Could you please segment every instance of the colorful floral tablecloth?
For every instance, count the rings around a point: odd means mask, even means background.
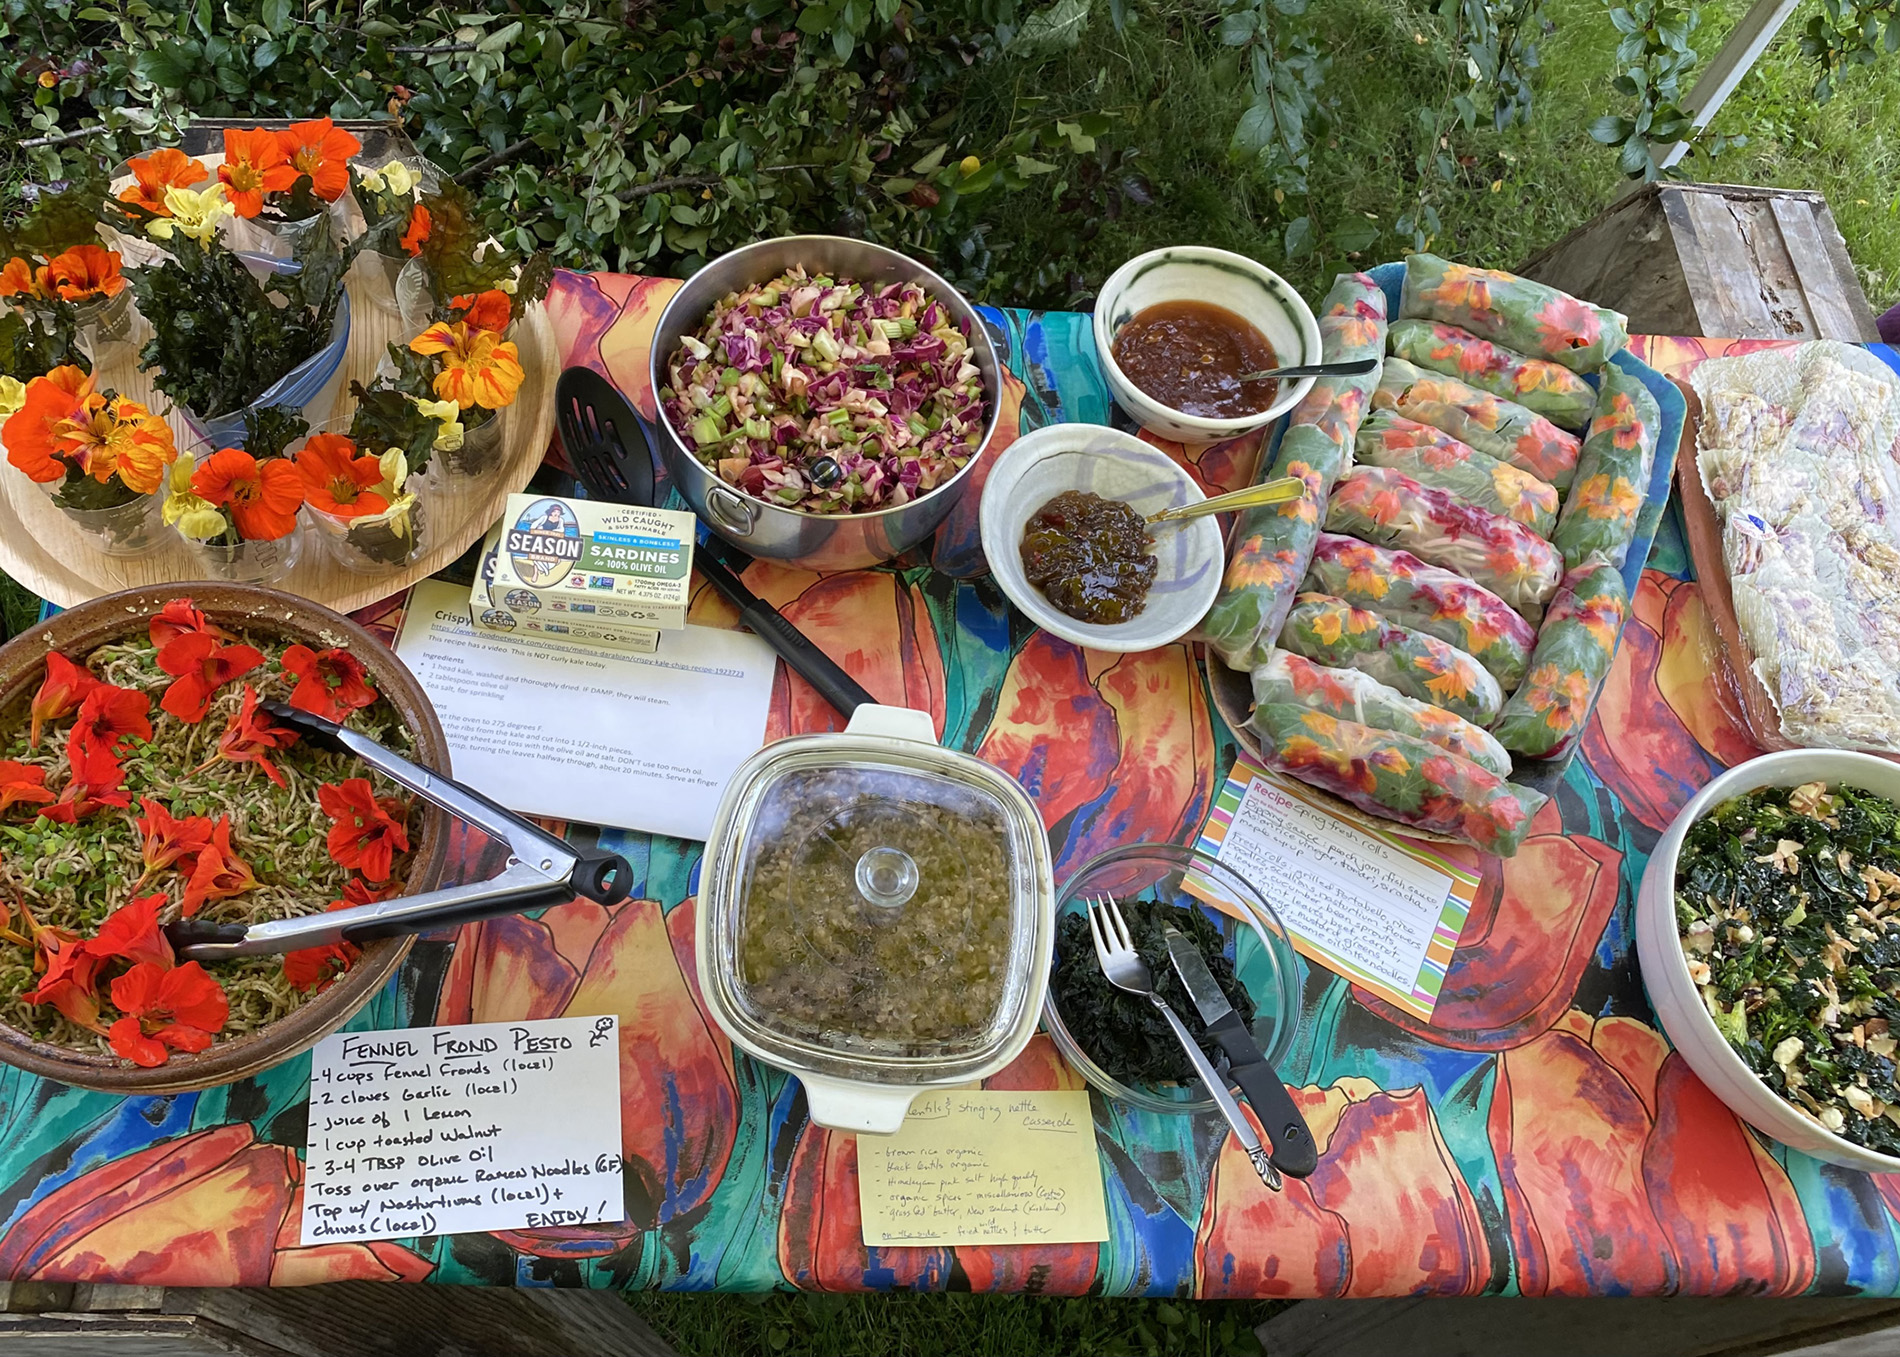
[[[1847,1172],[1760,1141],[1700,1084],[1653,1026],[1632,953],[1631,904],[1649,850],[1676,810],[1720,768],[1757,753],[1711,667],[1715,642],[1672,513],[1664,523],[1584,751],[1517,858],[1466,861],[1484,880],[1429,1026],[1305,962],[1302,1036],[1283,1068],[1323,1150],[1316,1174],[1269,1194],[1216,1120],[1148,1114],[1094,1100],[1112,1238],[1100,1245],[993,1248],[866,1248],[860,1241],[854,1138],[810,1126],[798,1082],[731,1051],[696,994],[692,909],[699,845],[641,835],[602,835],[638,865],[642,886],[620,907],[578,902],[428,940],[353,1028],[617,1012],[621,1021],[626,1225],[311,1246],[298,1244],[309,1059],[198,1095],[121,1099],[0,1071],[0,1278],[197,1286],[295,1284],[354,1278],[498,1284],[757,1289],[956,1289],[1292,1298],[1404,1294],[1900,1293],[1900,1181]],[[1236,752],[1187,644],[1124,657],[1082,651],[1030,629],[982,574],[972,490],[925,560],[828,578],[757,563],[746,578],[885,701],[929,710],[946,741],[1016,774],[1040,805],[1061,874],[1102,849],[1131,840],[1182,841],[1196,832]],[[1002,428],[1112,418],[1083,315],[989,313],[1011,369]],[[597,366],[651,412],[645,346],[672,282],[563,274],[548,301],[569,360]],[[767,738],[841,724],[815,692],[780,670]],[[1245,483],[1258,448],[1247,440],[1178,454],[1211,490]],[[1078,1087],[1079,1080],[1041,1036],[992,1088]],[[1727,344],[1715,341],[1637,340],[1649,363],[1677,375]],[[464,833],[454,855],[469,876],[500,868],[493,844]],[[694,620],[730,625],[730,609],[702,588]],[[393,627],[396,603],[364,616]]]

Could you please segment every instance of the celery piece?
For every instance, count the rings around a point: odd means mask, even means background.
[[[693,421],[690,431],[697,445],[703,447],[719,443],[725,434],[722,421],[710,415],[704,415]]]

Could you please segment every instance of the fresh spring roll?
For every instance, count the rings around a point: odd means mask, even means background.
[[[1521,524],[1478,507],[1443,490],[1425,486],[1399,472],[1377,467],[1360,467],[1340,479],[1333,489],[1324,529],[1405,550],[1424,561],[1454,571],[1498,596],[1534,625],[1557,588],[1563,572],[1561,556],[1552,545]]]
[[[1263,480],[1298,475],[1307,485],[1301,500],[1247,511],[1238,517],[1220,594],[1199,627],[1200,636],[1229,667],[1248,670],[1267,659],[1305,572],[1333,482],[1350,466],[1353,439],[1378,378],[1377,369],[1363,377],[1319,379],[1295,408],[1273,459],[1262,458]],[[1385,339],[1384,291],[1365,274],[1340,275],[1323,303],[1318,323],[1326,362],[1381,357]]]
[[[1458,380],[1421,369],[1400,358],[1388,358],[1382,370],[1381,383],[1372,396],[1374,409],[1393,409],[1406,418],[1438,428],[1479,451],[1520,468],[1561,491],[1570,485],[1581,440],[1523,406],[1478,390]]]
[[[1508,776],[1512,767],[1508,752],[1485,730],[1437,706],[1410,698],[1359,670],[1328,667],[1276,647],[1267,663],[1254,669],[1251,676],[1255,705],[1297,704],[1345,720],[1425,740],[1502,776]]]
[[[1506,748],[1533,758],[1552,759],[1566,755],[1586,727],[1602,684],[1611,667],[1618,635],[1628,609],[1628,596],[1619,570],[1599,555],[1568,572],[1542,626],[1524,685],[1505,705],[1491,731]]]
[[[1281,648],[1328,667],[1358,669],[1410,698],[1433,704],[1480,726],[1488,726],[1502,707],[1503,697],[1498,681],[1466,652],[1436,638],[1393,623],[1335,597],[1314,593],[1301,593],[1279,634]]]
[[[1425,369],[1459,379],[1480,390],[1525,406],[1567,430],[1581,429],[1592,418],[1597,394],[1579,374],[1551,360],[1521,355],[1452,324],[1416,318],[1398,321],[1391,326],[1387,343],[1392,354]]]
[[[1554,540],[1568,568],[1575,568],[1594,553],[1601,553],[1613,567],[1622,567],[1647,493],[1661,418],[1658,404],[1639,378],[1612,364],[1604,368],[1600,399],[1577,465],[1577,476],[1564,506]]]
[[[1584,302],[1549,286],[1505,272],[1463,266],[1429,254],[1408,255],[1399,315],[1403,318],[1419,318],[1451,324],[1524,355],[1549,359],[1577,374],[1595,371],[1628,343],[1626,320],[1619,313]]]
[[[1408,419],[1390,410],[1379,410],[1363,421],[1355,442],[1355,462],[1399,471],[1425,485],[1446,490],[1486,509],[1520,523],[1549,540],[1557,522],[1561,498],[1557,489],[1522,469],[1480,452],[1435,428]]]
[[[1502,857],[1514,856],[1547,797],[1539,791],[1508,782],[1481,766],[1423,740],[1345,720],[1294,703],[1257,706],[1250,724],[1261,737],[1265,762],[1275,770],[1336,795],[1368,813],[1460,840]]]
[[[1305,590],[1332,595],[1397,624],[1433,636],[1470,654],[1491,673],[1507,696],[1522,682],[1535,641],[1535,630],[1503,600],[1460,575],[1429,564],[1406,552],[1323,531],[1319,536],[1304,582]]]

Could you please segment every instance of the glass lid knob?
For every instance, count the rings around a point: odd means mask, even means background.
[[[919,875],[916,863],[908,854],[892,847],[876,847],[868,850],[859,857],[855,871],[855,880],[858,891],[867,903],[880,907],[894,909],[908,902],[918,888]]]

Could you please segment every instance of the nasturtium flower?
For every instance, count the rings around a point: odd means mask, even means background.
[[[525,378],[516,345],[487,330],[473,329],[464,322],[437,322],[409,342],[410,351],[426,356],[440,355],[441,367],[432,384],[438,398],[455,401],[464,412],[474,407],[496,410],[513,403]]]
[[[310,436],[294,460],[302,483],[306,503],[318,512],[349,520],[382,513],[389,505],[386,499],[374,491],[382,478],[378,459],[373,456],[358,456],[355,444],[344,435],[321,433]]]
[[[22,406],[0,428],[0,442],[6,443],[8,463],[38,483],[50,483],[63,479],[69,468],[68,455],[78,421],[86,418],[88,407],[97,399],[92,377],[76,365],[63,365],[27,383]]]
[[[294,174],[311,176],[313,193],[331,203],[339,199],[349,188],[349,160],[362,151],[361,141],[346,131],[336,128],[329,117],[294,124],[274,135]]]
[[[372,883],[389,879],[395,853],[408,851],[409,841],[405,826],[408,810],[400,800],[375,797],[371,784],[365,778],[351,778],[340,784],[324,784],[317,789],[320,807],[334,822],[326,840],[329,854],[337,864],[360,871]]]
[[[512,304],[508,294],[497,289],[490,289],[479,294],[455,296],[451,301],[451,311],[458,313],[455,318],[464,322],[472,328],[492,331],[498,334],[505,333],[512,319]]]
[[[228,524],[222,511],[197,495],[192,488],[195,467],[191,461],[181,458],[174,463],[169,479],[167,497],[162,506],[163,522],[176,527],[181,534],[191,540],[206,541],[225,532]],[[159,644],[154,636],[154,644]]]
[[[283,957],[283,972],[288,983],[304,993],[320,992],[349,970],[360,955],[360,948],[346,939],[337,942],[288,952]],[[352,908],[360,902],[346,898],[331,902],[326,908],[326,912]],[[357,884],[357,878],[352,878],[351,885]]]
[[[275,134],[265,128],[243,129],[227,128],[224,132],[224,160],[218,171],[219,180],[226,188],[231,205],[239,217],[254,218],[261,213],[266,195],[289,190],[298,178]]]
[[[165,199],[166,191],[173,187],[189,189],[203,182],[209,176],[205,164],[175,148],[166,147],[129,161],[127,166],[136,181],[116,194],[119,200],[159,216],[170,215]]]
[[[400,241],[401,248],[412,257],[420,255],[432,229],[432,215],[427,207],[418,202],[412,208],[405,232]]]
[[[114,296],[125,289],[127,283],[121,271],[121,255],[98,244],[79,244],[71,247],[50,259],[45,267],[54,292],[61,300],[75,301]]]
[[[462,447],[466,430],[460,419],[461,407],[453,400],[427,400],[411,397],[421,414],[438,422],[439,427],[433,443],[433,451],[455,451]]]
[[[165,204],[169,215],[149,221],[145,225],[146,233],[155,239],[170,240],[175,230],[203,244],[214,238],[220,221],[235,214],[235,209],[226,196],[226,184],[219,182],[201,191],[173,187],[166,190]]]
[[[221,820],[214,830],[210,841],[201,848],[194,863],[181,904],[181,915],[193,917],[204,904],[239,896],[257,888],[259,883],[250,865],[232,849],[228,820]]]
[[[25,383],[10,375],[0,374],[0,421],[4,421],[24,407],[26,388]]]
[[[251,672],[265,662],[262,653],[247,644],[222,645],[217,637],[201,631],[178,636],[159,651],[156,661],[160,669],[174,678],[161,699],[161,708],[189,725],[203,721],[219,689]]]
[[[80,705],[75,723],[68,734],[67,756],[74,782],[94,791],[116,791],[124,780],[120,764],[126,740],[150,741],[153,733],[149,717],[150,699],[145,693],[101,682],[93,688]]]
[[[228,638],[228,634],[211,622],[189,597],[178,597],[167,602],[148,622],[148,636],[153,646],[161,650],[174,639],[186,633],[203,632],[215,637]],[[187,464],[186,477],[188,482],[190,468]]]
[[[45,299],[51,295],[49,277],[43,268],[37,270],[28,258],[13,256],[0,265],[0,299],[23,297],[30,299]]]
[[[45,970],[38,987],[22,996],[29,1003],[50,1005],[75,1024],[96,1031],[104,1031],[99,1021],[96,989],[103,960],[90,952],[76,934],[55,927],[40,927],[34,938],[45,959]]]
[[[44,786],[46,771],[45,767],[13,761],[0,761],[0,816],[4,814],[14,806],[22,804],[30,806],[51,803],[55,798],[54,793]]]
[[[163,484],[166,469],[177,458],[176,445],[169,425],[141,404],[120,396],[108,401],[89,402],[82,418],[71,420],[64,427],[67,436],[62,453],[76,468],[103,484],[116,475],[126,487],[142,495],[154,492]]]
[[[360,171],[360,180],[363,186],[373,192],[390,194],[400,197],[408,197],[420,182],[418,177],[409,166],[400,160],[393,159],[381,167]]]
[[[344,649],[336,648],[316,651],[299,644],[285,649],[280,661],[284,671],[298,680],[289,700],[292,706],[341,723],[351,712],[372,705],[377,699],[377,690],[367,682],[367,672],[361,661]]]
[[[288,786],[267,755],[297,742],[297,732],[274,725],[268,713],[259,713],[257,694],[251,685],[245,684],[240,710],[231,716],[219,741],[216,754],[205,766],[222,760],[234,763],[255,763],[280,789]]]
[[[260,462],[241,449],[221,449],[196,467],[191,478],[192,493],[213,507],[226,510],[240,535],[249,541],[279,540],[295,529],[297,513],[304,500],[303,484],[294,464],[287,459],[275,458]]]
[[[49,651],[46,662],[46,675],[31,704],[29,746],[37,749],[45,722],[60,720],[76,712],[93,689],[101,683],[88,669],[56,651]]]
[[[101,926],[95,935],[81,944],[87,952],[103,961],[117,959],[137,964],[148,963],[168,968],[174,964],[175,956],[169,941],[157,921],[158,912],[168,904],[166,893],[160,892],[131,900],[114,911]]]
[[[152,962],[140,962],[111,983],[112,1002],[125,1015],[110,1026],[110,1044],[115,1053],[146,1068],[166,1064],[168,1048],[197,1053],[208,1048],[229,1017],[229,1001],[220,984],[195,960],[169,969]]]
[[[211,840],[215,826],[209,816],[174,817],[160,802],[145,796],[140,803],[144,815],[134,818],[142,837],[141,854],[145,869],[134,889],[159,871],[175,865],[188,875],[197,855]]]

